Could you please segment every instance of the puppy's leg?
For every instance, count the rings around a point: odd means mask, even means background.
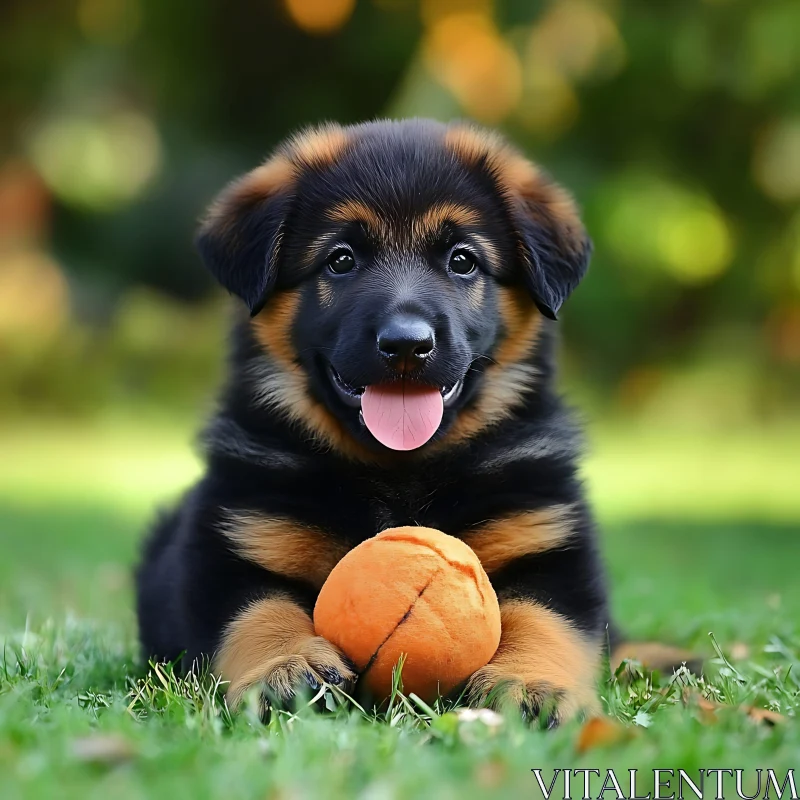
[[[579,709],[595,710],[597,705],[595,681],[604,647],[608,615],[602,566],[594,542],[594,529],[586,505],[578,501],[507,514],[469,530],[463,537],[473,548],[487,572],[500,601],[502,630],[499,649],[490,663],[473,675],[468,685],[470,702],[517,706],[526,717],[546,716],[554,722],[572,717]]]
[[[319,688],[321,682],[347,685],[355,679],[353,668],[338,650],[324,638],[315,635],[311,616],[287,595],[280,594],[256,600],[236,615],[224,630],[220,647],[214,661],[214,671],[228,682],[227,697],[232,706],[237,705],[247,688],[262,685],[271,701],[281,704],[289,703],[301,686],[309,686],[313,689]]]
[[[489,664],[472,675],[467,686],[470,704],[500,707],[515,706],[530,720],[545,714],[551,726],[570,718],[582,710],[594,712],[598,707],[595,684],[603,642],[593,640],[582,633],[565,618],[535,601],[524,599],[508,599],[500,602],[502,631],[499,648]]]

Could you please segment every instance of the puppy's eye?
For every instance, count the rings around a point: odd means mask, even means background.
[[[471,253],[465,250],[456,250],[451,256],[449,266],[450,271],[456,274],[463,275],[467,275],[473,273],[477,267],[476,259]]]
[[[355,261],[352,253],[348,250],[341,249],[336,251],[329,256],[326,262],[327,269],[336,274],[342,274],[351,271],[355,266]]]

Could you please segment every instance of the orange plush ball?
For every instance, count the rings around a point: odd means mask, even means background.
[[[500,613],[497,597],[475,553],[463,541],[428,527],[405,527],[386,530],[349,551],[333,569],[318,596],[314,612],[315,632],[339,647],[355,664],[361,680],[378,700],[390,694],[393,665],[406,653],[402,676],[404,691],[431,700],[450,691],[491,660],[500,641]]]

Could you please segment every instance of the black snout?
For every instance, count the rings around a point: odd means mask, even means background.
[[[381,355],[388,360],[401,362],[408,367],[418,365],[431,354],[435,345],[435,337],[433,328],[421,318],[409,315],[397,315],[385,322],[379,331],[377,337],[377,346]]]

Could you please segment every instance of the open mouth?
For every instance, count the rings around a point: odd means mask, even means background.
[[[337,395],[345,405],[352,408],[361,409],[363,396],[366,386],[353,386],[345,381],[329,362],[327,366],[330,381]],[[457,400],[463,390],[464,382],[461,378],[450,386],[439,387],[444,407],[447,408]]]
[[[354,408],[360,408],[363,393],[366,387],[362,386],[353,386],[344,381],[339,374],[329,362],[327,368],[328,373],[331,383],[340,399],[348,406]]]
[[[379,443],[392,450],[414,450],[428,442],[440,428],[445,410],[456,402],[464,389],[464,378],[460,379],[449,385],[439,387],[412,380],[388,380],[362,386],[347,383],[329,361],[326,366],[330,383],[335,393],[344,405],[357,410],[360,423]]]

